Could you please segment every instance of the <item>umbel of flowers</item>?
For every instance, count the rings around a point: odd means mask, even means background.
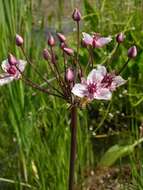
[[[92,51],[96,48],[104,48],[104,46],[111,42],[112,39],[111,36],[105,37],[98,33],[94,32],[90,34],[82,31],[82,43],[89,53],[89,58],[90,62],[88,62],[85,69],[79,59],[79,52],[81,39],[80,32],[80,21],[82,18],[80,11],[77,9],[75,9],[72,15],[72,17],[76,24],[77,29],[76,50],[73,50],[69,45],[64,35],[60,33],[57,33],[60,45],[59,47],[62,53],[63,59],[63,68],[64,69],[60,70],[58,61],[57,61],[54,48],[56,44],[55,38],[49,33],[47,41],[48,46],[49,47],[43,50],[43,57],[49,66],[49,68],[53,74],[56,79],[57,87],[50,82],[43,74],[39,72],[38,68],[32,63],[27,54],[24,48],[24,40],[21,36],[17,34],[15,43],[21,50],[25,58],[25,60],[18,59],[13,55],[10,52],[7,59],[3,61],[1,65],[3,72],[0,76],[0,86],[4,85],[16,80],[21,80],[31,87],[49,95],[55,96],[60,98],[64,100],[70,105],[71,117],[71,145],[70,156],[68,188],[69,190],[73,190],[74,186],[74,169],[76,154],[76,142],[77,120],[77,108],[82,107],[83,103],[85,104],[90,103],[94,100],[110,100],[114,91],[120,86],[126,83],[126,80],[121,77],[120,75],[127,65],[130,59],[137,57],[137,49],[135,45],[129,48],[127,55],[127,61],[123,65],[119,71],[108,72],[105,66],[100,64],[94,66],[94,59]],[[43,81],[47,83],[48,88],[45,88],[25,76],[24,72],[25,68],[28,63],[34,71],[39,77]],[[125,38],[124,33],[119,33],[116,37],[116,41],[119,45],[124,42]],[[71,60],[72,58],[72,63],[68,64],[69,56]],[[87,75],[86,71],[90,71]]]

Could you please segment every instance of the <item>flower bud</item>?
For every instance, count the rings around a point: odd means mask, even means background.
[[[43,56],[45,60],[50,60],[51,59],[51,55],[47,49],[44,49],[43,52]]]
[[[117,44],[118,43],[122,43],[124,41],[125,37],[126,36],[122,33],[119,33],[116,37]]]
[[[16,45],[18,46],[22,46],[24,42],[23,38],[19,35],[17,33],[16,35]]]
[[[63,41],[60,45],[61,49],[63,49],[67,47],[67,46]]]
[[[54,46],[55,45],[55,41],[54,37],[50,34],[48,38],[48,45],[50,46]]]
[[[63,49],[66,54],[70,56],[73,56],[74,52],[73,49],[69,48],[65,48]]]
[[[137,55],[137,50],[136,46],[133,46],[129,48],[128,51],[128,57],[131,58],[135,58]]]
[[[17,63],[17,59],[14,57],[16,56],[14,56],[10,53],[9,52],[8,59],[8,63],[11,65],[16,65]]]
[[[75,8],[72,15],[73,20],[79,22],[81,19],[81,15],[80,11],[76,8]]]
[[[72,68],[68,68],[66,72],[66,80],[69,82],[73,82],[74,80],[74,72]]]
[[[57,35],[61,43],[66,41],[66,37],[62,34],[61,33],[57,33]]]

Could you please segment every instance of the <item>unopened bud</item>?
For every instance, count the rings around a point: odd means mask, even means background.
[[[47,60],[51,59],[51,55],[47,49],[44,49],[43,52],[43,56],[45,60]]]
[[[81,15],[80,11],[76,8],[75,8],[72,15],[73,20],[79,22],[81,19]]]
[[[67,46],[63,41],[60,45],[61,49],[63,49],[67,47]]]
[[[66,80],[69,82],[73,82],[74,80],[74,73],[73,69],[69,68],[68,68],[66,72]]]
[[[48,45],[50,46],[54,46],[55,45],[55,41],[54,37],[50,34],[48,40]]]
[[[8,63],[11,65],[16,65],[17,63],[17,59],[14,57],[16,56],[14,56],[10,53],[9,52],[8,59]]]
[[[66,41],[66,37],[62,34],[61,33],[57,33],[57,35],[61,43]]]
[[[18,46],[22,46],[24,42],[23,38],[19,35],[17,33],[16,35],[16,45]]]
[[[69,48],[65,48],[63,49],[66,54],[70,56],[73,56],[74,52],[73,49]]]
[[[122,33],[119,33],[116,37],[117,44],[118,43],[122,43],[124,41],[125,37],[126,36]]]
[[[137,50],[136,46],[133,46],[129,48],[128,53],[128,57],[131,58],[135,58],[137,55]]]

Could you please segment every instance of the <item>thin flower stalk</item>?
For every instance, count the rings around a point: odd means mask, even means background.
[[[35,72],[36,73],[40,76],[41,80],[42,78],[44,82],[45,81],[49,86],[60,94],[62,95],[62,93],[51,85],[48,80],[44,77],[43,76],[38,70],[36,67],[35,65],[34,67],[34,65],[31,61],[26,54],[24,49],[23,46],[20,46],[21,50],[22,50],[23,54],[25,57],[27,61],[31,66]]]

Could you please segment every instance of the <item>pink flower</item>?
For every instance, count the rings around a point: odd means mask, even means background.
[[[82,82],[80,83],[75,84],[73,88],[72,89],[72,93],[77,96],[83,98],[83,97],[87,97],[90,100],[97,99],[106,100],[110,100],[112,95],[111,91],[107,88],[102,87],[100,84],[101,80],[102,82],[103,77],[99,71],[95,69],[93,69],[89,74],[87,78],[87,80],[83,79],[82,78]]]
[[[99,48],[102,47],[110,42],[111,42],[112,38],[110,36],[108,37],[101,37],[100,34],[96,33],[95,32],[92,36],[87,33],[83,32],[82,35],[83,33],[83,43],[86,45],[90,45],[95,48]]]
[[[83,79],[82,78],[82,82],[80,83],[75,84],[72,90],[72,93],[77,96],[83,98],[83,97],[87,97],[90,100],[97,99],[106,100],[110,100],[112,96],[112,92],[118,87],[122,85],[126,82],[121,76],[117,76],[113,73],[107,73],[106,67],[98,65],[97,68],[98,69],[93,69],[89,74],[87,78],[87,80]]]
[[[3,61],[1,66],[3,71],[5,72],[1,74],[0,77],[0,86],[5,85],[3,84],[7,84],[13,81],[14,80],[18,80],[21,76],[21,72],[23,72],[25,68],[27,62],[23,60],[17,60],[17,64],[15,65],[11,65],[8,60],[9,59]]]

